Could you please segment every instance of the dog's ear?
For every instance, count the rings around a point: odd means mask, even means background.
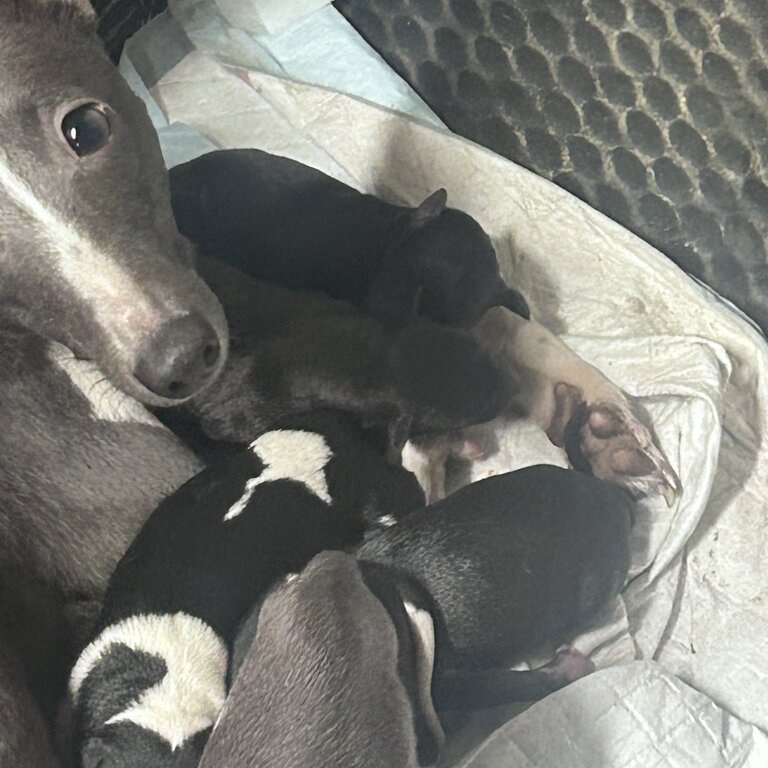
[[[445,189],[441,188],[428,197],[417,207],[412,211],[410,219],[410,224],[412,229],[419,229],[429,224],[438,218],[445,209],[447,201],[447,193]]]

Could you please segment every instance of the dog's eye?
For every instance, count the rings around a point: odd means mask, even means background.
[[[66,140],[75,153],[81,157],[95,153],[104,147],[109,140],[111,133],[111,128],[109,120],[105,112],[99,105],[90,103],[82,105],[68,113],[62,121],[61,129]]]

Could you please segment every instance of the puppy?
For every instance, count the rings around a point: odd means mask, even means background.
[[[247,451],[207,468],[164,501],[149,519],[112,575],[95,638],[78,659],[70,679],[76,730],[76,747],[84,768],[113,765],[142,767],[194,765],[224,700],[230,646],[242,616],[277,577],[302,568],[314,555],[325,549],[344,549],[360,543],[367,528],[394,524],[399,517],[425,503],[416,479],[402,468],[390,466],[363,438],[358,426],[345,414],[321,412],[283,420],[275,428],[257,437]]]
[[[257,634],[234,682],[219,723],[206,747],[200,768],[256,768],[305,768],[308,764],[322,768],[413,768],[433,764],[444,738],[431,701],[430,690],[434,640],[428,624],[419,623],[418,614],[408,611],[402,602],[386,606],[368,586],[354,557],[338,552],[326,552],[316,556],[303,571],[278,585],[266,598],[258,614]]]
[[[434,623],[436,646],[434,693],[437,710],[489,706],[541,697],[572,678],[573,654],[560,658],[552,667],[538,672],[514,672],[508,668],[551,642],[561,643],[593,620],[624,586],[630,560],[629,537],[633,511],[627,494],[617,486],[589,476],[548,465],[539,465],[475,482],[369,538],[356,552],[361,563],[376,566],[374,577],[391,581],[405,600],[426,613]]]
[[[446,208],[446,191],[440,189],[415,208],[396,206],[357,191],[316,170],[289,159],[250,149],[214,151],[170,170],[173,209],[180,231],[198,244],[203,253],[226,262],[253,277],[293,289],[322,291],[333,297],[348,301],[395,326],[418,316],[461,327],[471,328],[490,306],[503,305],[527,318],[530,312],[523,296],[503,283],[492,242],[477,222],[465,212]]]
[[[385,328],[381,323],[350,305],[320,294],[300,293],[256,281],[222,263],[201,258],[197,267],[224,306],[230,325],[230,355],[221,376],[201,394],[193,398],[183,407],[211,439],[245,443],[285,414],[304,412],[319,408],[334,408],[351,413],[368,425],[381,425],[391,429],[395,443],[413,432],[443,431],[495,418],[510,397],[509,383],[502,370],[466,331],[419,319],[400,328]]]

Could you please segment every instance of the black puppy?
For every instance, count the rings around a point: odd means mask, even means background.
[[[509,667],[550,642],[560,643],[588,624],[625,585],[630,560],[629,537],[633,510],[627,494],[617,486],[586,475],[548,465],[539,465],[476,482],[376,534],[361,546],[357,554],[370,589],[391,603],[394,589],[401,599],[428,613],[434,623],[436,651],[433,693],[437,710],[494,706],[512,701],[536,699],[561,686],[570,678],[568,655],[541,671],[526,672],[510,671]]]
[[[306,412],[320,408],[336,408],[353,414],[367,425],[390,426],[400,442],[411,433],[449,430],[495,418],[511,397],[509,378],[469,333],[421,318],[398,329],[388,328],[346,302],[317,293],[301,293],[257,281],[223,263],[201,257],[197,269],[216,294],[225,309],[230,328],[230,354],[222,374],[205,390],[184,406],[211,439],[245,443],[285,414]]]
[[[306,165],[254,149],[214,151],[170,170],[172,203],[179,230],[196,243],[204,254],[222,260],[254,277],[292,289],[317,290],[352,303],[388,323],[399,324],[418,315],[455,326],[472,327],[491,306],[502,305],[527,318],[530,312],[523,296],[503,283],[492,242],[477,222],[466,213],[446,207],[446,190],[439,190],[414,209],[390,204],[359,192]]]
[[[77,748],[84,767],[128,766],[146,768],[195,765],[206,736],[223,704],[230,647],[241,617],[278,576],[300,570],[316,554],[326,549],[346,549],[359,543],[368,528],[393,524],[405,513],[423,505],[425,499],[413,475],[389,464],[365,441],[356,422],[344,414],[319,412],[284,420],[254,441],[248,450],[204,470],[160,504],[116,568],[109,585],[95,640],[86,648],[74,668],[69,685],[75,709]]]

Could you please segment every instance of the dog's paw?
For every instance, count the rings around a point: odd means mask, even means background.
[[[556,418],[553,422],[562,422],[562,445],[575,469],[621,485],[635,498],[658,494],[662,495],[670,507],[681,491],[680,481],[658,445],[652,433],[632,411],[628,402],[622,399],[591,403],[584,402],[578,389],[561,383],[555,386]]]
[[[595,671],[595,666],[589,658],[573,647],[565,645],[559,648],[554,659],[545,666],[536,670],[547,674],[553,681],[565,685],[588,675]]]

